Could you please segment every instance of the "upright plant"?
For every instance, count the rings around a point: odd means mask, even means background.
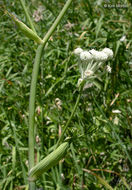
[[[35,61],[34,62],[32,76],[30,91],[29,106],[29,189],[31,190],[35,190],[35,181],[45,172],[53,166],[57,164],[59,160],[63,158],[67,149],[70,143],[66,142],[65,142],[61,144],[64,138],[64,136],[73,117],[77,107],[78,106],[81,95],[84,89],[88,88],[94,84],[95,84],[95,79],[99,77],[101,73],[96,73],[103,64],[106,61],[112,58],[113,56],[113,52],[109,48],[105,48],[101,51],[97,51],[93,49],[89,51],[85,51],[80,48],[78,48],[74,50],[74,54],[78,57],[78,64],[81,75],[81,77],[78,81],[79,92],[75,105],[60,137],[56,145],[55,146],[55,150],[47,156],[37,164],[35,166],[34,160],[34,156],[35,138],[34,129],[35,107],[35,100],[36,92],[37,80],[41,58],[42,53],[45,46],[48,40],[60,22],[66,11],[70,5],[72,1],[73,0],[68,0],[57,18],[43,39],[40,38],[37,34],[34,26],[29,15],[24,3],[23,0],[20,0],[21,3],[24,10],[24,12],[30,25],[31,29],[28,27],[23,23],[16,18],[16,17],[9,13],[9,14],[16,24],[26,36],[38,43],[39,45],[36,51]]]
[[[32,77],[30,92],[29,115],[29,179],[30,189],[35,189],[35,181],[40,177],[42,173],[47,171],[50,168],[56,164],[57,164],[60,159],[62,159],[70,143],[66,142],[62,143],[64,136],[73,117],[79,102],[81,96],[83,91],[88,88],[92,86],[94,84],[98,86],[95,80],[95,79],[99,78],[102,74],[99,69],[101,68],[105,61],[106,61],[113,57],[113,53],[110,49],[106,48],[101,51],[92,50],[88,51],[85,51],[80,48],[77,48],[74,52],[78,59],[78,64],[81,76],[79,80],[78,81],[79,92],[75,105],[60,137],[57,143],[54,147],[55,147],[55,150],[34,166],[34,151],[35,141],[34,136],[35,138],[34,127],[34,119],[35,101],[37,81],[38,71],[39,73],[39,67],[43,50],[46,43],[50,37],[63,16],[68,7],[72,1],[68,0],[66,4],[58,17],[53,25],[43,39],[42,39],[37,35],[36,30],[23,1],[24,0],[20,0],[21,3],[24,10],[24,12],[30,25],[30,28],[16,18],[11,14],[10,15],[22,32],[29,38],[33,40],[37,43],[40,44],[37,49],[36,54],[33,70]],[[108,72],[110,72],[112,68],[108,67],[107,68]],[[71,150],[73,149],[72,142],[71,144]],[[106,185],[108,189],[110,189],[112,188],[110,188]],[[47,95],[49,91],[48,91],[45,96],[47,96]],[[74,149],[72,152],[74,153]]]
[[[62,144],[55,150],[35,166],[34,165],[34,152],[35,140],[34,127],[35,107],[35,100],[36,92],[37,80],[41,58],[42,53],[45,46],[48,40],[60,22],[71,3],[73,1],[71,0],[67,0],[67,1],[60,13],[43,39],[40,38],[37,34],[35,28],[27,10],[23,0],[19,0],[24,10],[25,15],[27,19],[29,22],[31,29],[19,20],[13,15],[9,13],[8,13],[14,21],[15,23],[22,32],[29,38],[40,44],[37,49],[34,63],[33,67],[31,85],[30,89],[29,108],[29,188],[30,190],[34,190],[36,189],[35,184],[35,182],[41,174],[59,162],[59,160],[63,158],[65,152],[68,147],[68,142],[66,142]]]

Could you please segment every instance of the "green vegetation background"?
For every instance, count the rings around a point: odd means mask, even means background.
[[[77,190],[84,189],[105,189],[97,175],[107,181],[114,189],[121,190],[132,189],[132,139],[132,67],[132,4],[128,1],[116,1],[116,4],[127,5],[127,8],[104,8],[104,4],[115,4],[115,1],[103,1],[75,0],[68,10],[61,23],[50,39],[45,49],[40,67],[37,90],[35,120],[36,130],[36,141],[35,152],[36,162],[48,154],[49,149],[56,143],[59,135],[69,117],[78,95],[77,82],[79,78],[79,72],[77,64],[77,59],[72,54],[74,49],[78,47],[89,50],[94,48],[98,50],[108,47],[112,49],[114,53],[114,59],[108,63],[112,68],[112,73],[105,72],[98,84],[99,89],[95,86],[90,88],[81,99],[79,106],[67,132],[67,136],[72,136],[73,145],[69,149],[65,158],[59,165],[43,175],[41,179],[36,183],[39,188],[43,186],[46,189],[73,189]],[[6,10],[16,15],[22,21],[28,25],[22,8],[18,0],[4,0],[0,2],[0,104],[0,190],[13,189],[26,189],[28,166],[28,116],[29,96],[31,77],[35,52],[37,45],[32,41],[28,39],[18,30],[1,5],[4,4]],[[65,2],[64,0],[33,0],[25,1],[31,16],[41,6],[43,9],[42,13],[43,18],[37,22],[34,21],[38,34],[43,37],[59,13]],[[56,97],[60,99],[62,104],[58,106]],[[113,113],[112,110],[120,110],[121,113]],[[127,37],[123,42],[119,40],[124,36]],[[45,96],[49,89],[49,93]]]

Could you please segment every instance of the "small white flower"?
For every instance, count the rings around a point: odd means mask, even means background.
[[[99,52],[94,49],[91,50],[88,52],[91,53],[93,57],[97,55],[96,54]]]
[[[112,59],[113,57],[113,51],[112,50],[108,48],[105,48],[101,51],[103,52],[107,55],[109,59]]]
[[[109,72],[107,73],[111,73],[112,69],[108,64],[106,67],[106,70]]]
[[[106,53],[102,52],[98,52],[97,57],[96,56],[97,61],[106,61],[108,59],[108,55]]]
[[[84,74],[85,77],[89,77],[89,76],[93,75],[94,72],[91,70],[86,70]]]
[[[125,35],[120,38],[120,42],[122,42],[126,41],[126,36]]]
[[[119,110],[112,110],[112,113],[121,113],[121,111]]]
[[[84,51],[80,48],[76,48],[74,51],[74,54],[78,56],[80,56],[81,52],[82,52]]]
[[[90,61],[94,58],[93,57],[88,51],[83,51],[82,53],[81,51],[80,58],[82,61]]]
[[[103,62],[107,60],[108,58],[108,56],[105,52],[101,51],[97,51],[93,49],[89,51],[92,55],[94,60],[97,61],[102,61]]]

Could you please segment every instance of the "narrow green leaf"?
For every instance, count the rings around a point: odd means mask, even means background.
[[[97,178],[101,184],[105,186],[107,189],[112,190],[114,189],[108,184],[108,182],[98,175],[91,171],[86,169],[83,169],[83,171],[84,171],[91,174]]]

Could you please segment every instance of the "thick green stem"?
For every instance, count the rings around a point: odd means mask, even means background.
[[[20,0],[20,2],[22,6],[26,17],[29,23],[32,30],[36,33],[36,31],[33,23],[28,12],[24,2],[24,0]]]
[[[30,94],[29,109],[29,169],[31,169],[34,165],[34,118],[35,102],[36,90],[37,78],[39,69],[38,65],[39,66],[40,61],[43,48],[43,45],[40,45],[37,50],[35,60],[32,76],[32,78],[30,90]]]
[[[29,171],[34,165],[34,148],[35,142],[34,125],[35,107],[35,100],[36,92],[37,80],[39,69],[40,62],[42,53],[42,51],[48,40],[60,22],[66,11],[70,5],[72,1],[73,0],[68,0],[64,6],[62,10],[57,18],[45,36],[43,40],[44,41],[43,44],[38,46],[35,59],[34,65],[33,67],[32,78],[30,90],[29,108]],[[35,190],[35,183],[33,182],[29,182],[29,189],[31,190]]]
[[[35,59],[33,71],[32,76],[32,78],[30,90],[30,94],[29,109],[29,171],[34,165],[34,148],[35,142],[34,125],[34,120],[35,114],[34,116],[35,110],[34,112],[35,108],[35,102],[36,90],[37,78],[39,70],[39,65],[40,61],[43,48],[43,45],[40,45],[37,50]],[[35,190],[35,182],[30,182],[29,185],[29,189],[31,190]]]

